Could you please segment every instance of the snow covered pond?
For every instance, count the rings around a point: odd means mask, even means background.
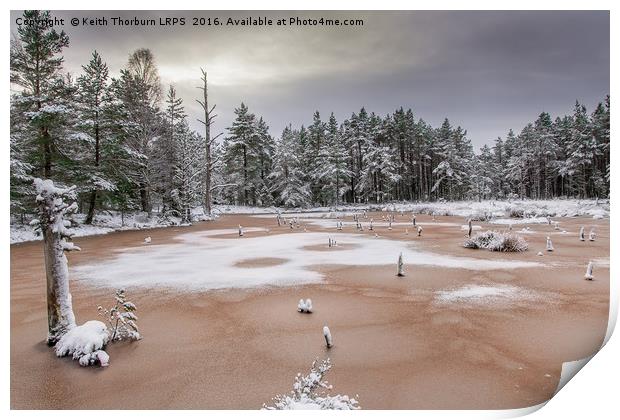
[[[171,244],[154,244],[122,250],[112,258],[92,264],[73,266],[72,271],[74,278],[94,285],[116,287],[159,287],[195,290],[231,288],[249,288],[263,286],[284,286],[320,282],[324,278],[316,269],[316,265],[394,265],[394,270],[399,253],[403,253],[405,265],[415,264],[475,270],[510,269],[543,265],[537,262],[495,259],[491,260],[448,256],[417,250],[415,244],[355,234],[337,233],[295,233],[274,235],[237,237],[237,229],[225,229],[183,234],[178,237],[179,242]],[[262,259],[275,260],[273,264],[247,265],[247,261],[258,261]],[[327,248],[329,237],[337,241],[338,247]],[[257,228],[246,228],[245,232],[268,232]]]

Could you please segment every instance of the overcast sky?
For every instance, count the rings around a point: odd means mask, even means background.
[[[609,13],[586,11],[481,12],[477,11],[353,12],[129,12],[80,12],[60,11],[52,14],[67,19],[63,29],[70,35],[70,46],[64,53],[66,70],[77,74],[95,49],[101,54],[114,76],[125,65],[131,51],[143,47],[151,49],[155,55],[164,87],[174,84],[185,103],[193,127],[199,130],[197,97],[201,66],[209,73],[209,101],[217,104],[216,134],[230,125],[235,107],[244,101],[253,113],[264,117],[276,137],[288,123],[298,126],[311,123],[314,110],[319,110],[324,119],[333,111],[340,122],[362,107],[381,115],[391,113],[400,106],[413,109],[415,116],[438,126],[446,116],[454,124],[464,127],[475,146],[479,146],[505,134],[511,128],[519,130],[544,110],[555,116],[569,113],[577,98],[590,110],[609,93]],[[294,16],[365,19],[362,27],[193,27],[191,19],[195,17],[268,16],[273,18]],[[72,27],[68,22],[72,17],[91,17],[112,16],[152,18],[183,16],[187,19],[185,27]],[[21,12],[12,12],[12,31]]]

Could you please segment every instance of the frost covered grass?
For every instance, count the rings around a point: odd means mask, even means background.
[[[335,252],[325,250],[326,233],[311,232],[303,233],[253,235],[239,239],[236,229],[224,229],[181,234],[175,243],[125,249],[110,259],[96,263],[73,267],[76,279],[98,285],[120,288],[137,287],[163,287],[187,290],[199,290],[233,288],[249,288],[267,286],[286,286],[321,282],[324,276],[315,267],[322,265],[384,265],[393,267],[395,257],[402,251],[404,259],[412,264],[479,270],[507,269],[538,266],[542,264],[529,261],[510,261],[446,256],[416,249],[417,245],[407,242],[336,232],[329,234],[341,245]],[[255,260],[272,258],[275,254],[286,260],[275,266],[246,268],[240,263],[249,259]],[[246,228],[246,232],[267,232],[263,229]]]
[[[273,406],[264,405],[264,408],[272,410],[348,410],[361,409],[357,400],[346,395],[339,395],[331,396],[326,393],[333,388],[324,378],[332,366],[330,360],[328,359],[319,362],[315,360],[310,371],[307,375],[298,374],[293,385],[293,389],[288,395],[277,395],[273,400]]]
[[[439,216],[456,216],[473,219],[471,221],[490,221],[497,218],[505,218],[566,217],[589,216],[596,218],[609,218],[610,206],[608,201],[599,200],[598,204],[595,200],[555,199],[553,200],[519,200],[501,201],[495,200],[473,201],[456,201],[409,203],[398,203],[352,206],[340,206],[336,208],[330,208],[329,212],[342,212],[349,213],[353,212],[372,211],[393,212],[397,213],[406,212]]]
[[[523,238],[515,234],[506,233],[502,233],[494,231],[487,231],[478,234],[473,237],[466,240],[464,244],[464,248],[479,249],[487,249],[491,251],[504,252],[522,252],[528,250],[528,244]]]
[[[596,200],[528,200],[494,201],[490,200],[478,202],[474,201],[426,203],[418,204],[405,204],[388,206],[385,210],[400,211],[411,211],[418,214],[426,214],[442,216],[458,216],[470,218],[474,221],[486,221],[498,218],[507,217],[511,218],[566,217],[588,216],[597,217],[609,217],[610,205],[601,201],[597,204]]]

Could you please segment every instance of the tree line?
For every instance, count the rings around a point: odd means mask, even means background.
[[[37,23],[19,27],[11,45],[11,83],[19,88],[12,93],[10,110],[11,202],[12,214],[30,214],[35,207],[32,180],[36,177],[49,178],[60,184],[76,185],[80,206],[89,224],[99,209],[113,209],[123,211],[170,212],[189,220],[192,208],[202,205],[208,214],[213,203],[288,207],[393,201],[528,198],[545,199],[559,197],[605,197],[609,195],[610,152],[609,148],[610,104],[608,95],[591,114],[577,101],[571,115],[553,118],[545,111],[518,133],[511,131],[476,153],[464,128],[452,125],[447,118],[436,128],[402,107],[383,117],[362,108],[340,123],[332,113],[325,121],[317,110],[309,126],[286,126],[278,139],[271,136],[267,122],[241,102],[226,133],[213,136],[211,130],[215,106],[209,104],[207,74],[203,69],[198,102],[205,113],[200,120],[205,131],[199,133],[191,129],[183,102],[172,85],[162,90],[155,58],[149,49],[134,50],[118,77],[110,77],[108,66],[96,50],[77,77],[63,72],[62,51],[70,45],[67,34]],[[40,23],[51,16],[48,11],[25,11],[24,17]]]

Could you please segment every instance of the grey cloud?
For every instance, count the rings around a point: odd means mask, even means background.
[[[151,48],[155,54],[165,83],[174,83],[184,100],[195,128],[199,111],[195,101],[201,66],[209,70],[211,99],[218,104],[219,115],[215,129],[222,132],[231,122],[234,108],[243,100],[257,114],[264,116],[276,137],[289,122],[296,126],[309,123],[316,108],[326,117],[333,111],[340,120],[363,107],[380,114],[390,113],[400,106],[411,107],[416,115],[436,125],[445,117],[467,129],[471,140],[478,146],[506,133],[509,128],[519,129],[543,110],[555,115],[569,112],[577,98],[591,108],[609,92],[609,13],[605,11],[506,11],[288,12],[226,12],[62,11],[53,14],[61,17],[132,16],[154,17],[167,16],[269,16],[273,18],[291,16],[362,17],[365,26],[354,28],[275,28],[241,27],[197,28],[189,26],[173,28],[64,27],[71,38],[71,47],[64,53],[67,69],[75,73],[88,61],[91,51],[96,48],[108,63],[113,74],[123,67],[131,50],[142,47]],[[12,28],[20,12],[11,12]]]

